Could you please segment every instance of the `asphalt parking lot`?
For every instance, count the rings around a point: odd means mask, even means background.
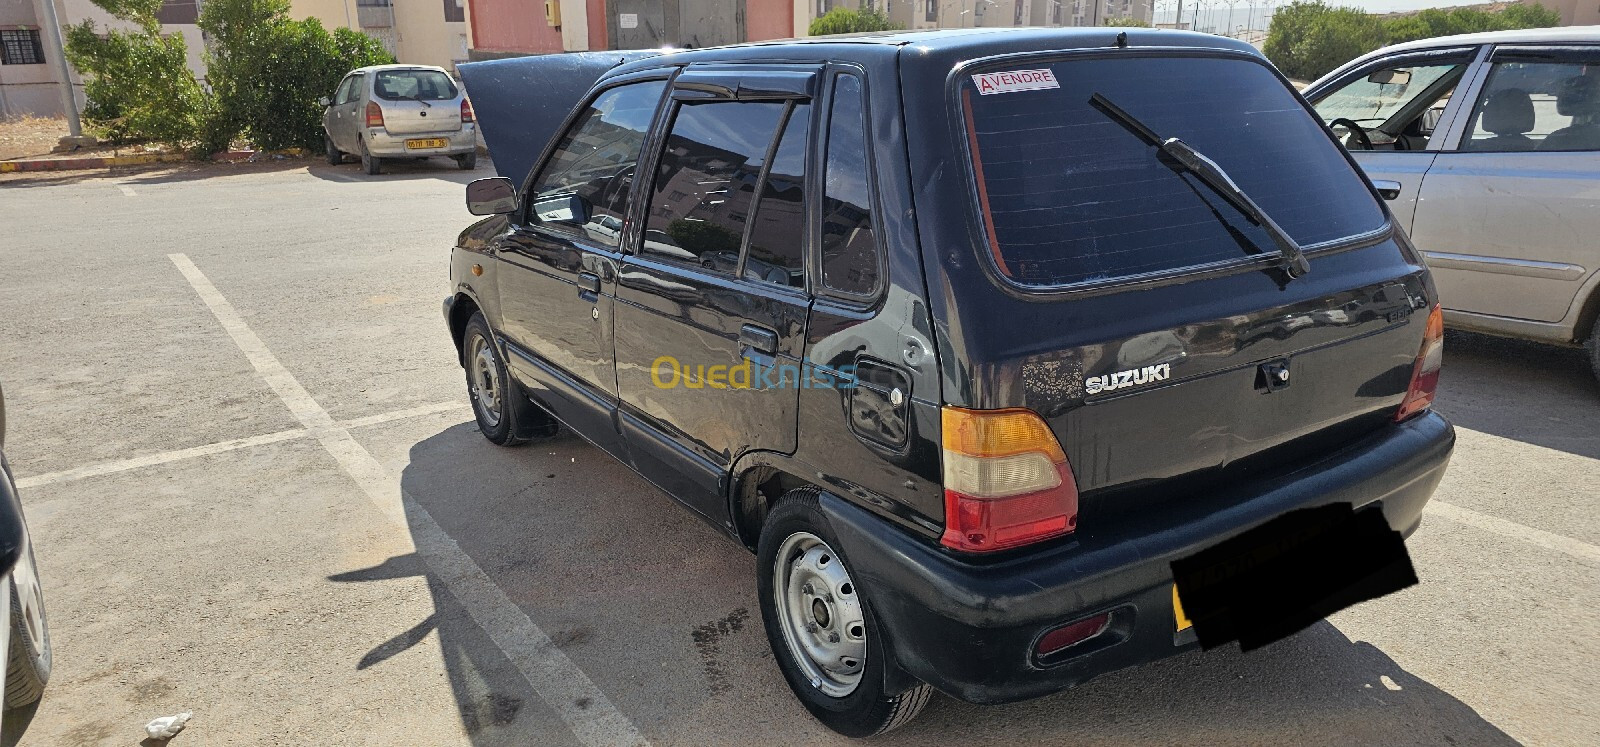
[[[844,743],[809,719],[787,690],[761,632],[752,558],[627,470],[574,436],[506,451],[477,435],[440,310],[449,245],[468,221],[460,186],[476,176],[443,162],[400,166],[380,177],[306,162],[0,180],[0,371],[10,420],[6,448],[19,481],[42,572],[55,644],[55,671],[42,704],[4,724],[25,745],[137,745],[149,718],[189,710],[196,715],[173,745],[711,745]],[[982,709],[939,696],[918,721],[877,741],[882,744],[1600,744],[1600,391],[1578,352],[1451,334],[1437,407],[1458,425],[1456,458],[1410,547],[1421,585],[1344,612],[1259,652],[1194,652],[1023,704]]]

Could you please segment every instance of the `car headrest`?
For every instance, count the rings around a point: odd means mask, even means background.
[[[1494,91],[1485,103],[1481,117],[1481,128],[1485,131],[1498,135],[1524,134],[1533,130],[1535,125],[1535,111],[1529,92],[1518,88],[1510,88]]]
[[[1578,75],[1567,79],[1561,86],[1557,94],[1557,112],[1564,116],[1593,116],[1600,113],[1600,76],[1588,75]]]

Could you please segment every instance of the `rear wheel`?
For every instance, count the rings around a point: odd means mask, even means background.
[[[1597,378],[1600,378],[1600,318],[1597,318],[1592,326],[1590,334],[1586,346],[1592,371]]]
[[[454,157],[458,165],[461,170],[472,170],[476,168],[477,160],[477,154],[476,151],[459,155]]]
[[[765,629],[776,660],[794,694],[814,717],[833,730],[849,737],[868,737],[900,727],[915,717],[928,702],[933,688],[921,683],[897,695],[885,695],[886,649],[869,600],[855,582],[844,559],[836,552],[837,542],[819,505],[815,488],[790,491],[771,512],[763,526],[758,549],[758,586]]]
[[[360,159],[364,172],[368,175],[377,175],[381,173],[381,159],[370,154],[363,141],[361,145]]]
[[[557,421],[530,401],[515,381],[510,378],[482,313],[475,313],[466,326],[462,346],[467,385],[478,427],[487,440],[502,446],[517,446],[535,438],[554,436],[558,429]]]
[[[34,566],[32,550],[30,546],[27,554],[12,575],[9,602],[11,606],[11,634],[4,694],[4,705],[8,710],[29,705],[41,699],[52,670],[51,641],[45,614],[43,595]]]

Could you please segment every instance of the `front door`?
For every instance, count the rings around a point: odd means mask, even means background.
[[[619,231],[640,154],[665,89],[664,80],[649,80],[608,87],[592,99],[572,122],[525,195],[525,217],[496,247],[501,263],[497,275],[502,313],[501,330],[508,367],[534,400],[558,418],[607,450],[620,451],[614,420],[616,389],[611,332],[614,290],[619,258]]]
[[[1366,174],[1378,185],[1401,227],[1410,230],[1423,177],[1433,163],[1442,139],[1433,136],[1439,125],[1453,115],[1452,94],[1479,53],[1477,46],[1391,56],[1374,61],[1306,94],[1321,119],[1336,133]]]
[[[1600,235],[1600,46],[1554,48],[1498,47],[1457,142],[1439,154],[1425,179],[1412,235],[1419,247],[1426,252],[1446,309],[1537,322],[1560,322],[1572,312],[1578,291],[1600,264],[1595,238]]]
[[[805,173],[812,107],[806,96],[767,100],[693,99],[675,101],[670,129],[652,175],[636,254],[624,260],[617,289],[616,352],[621,425],[635,469],[715,522],[726,518],[722,481],[734,460],[750,450],[795,451],[797,392],[809,373],[804,360],[805,329],[810,304],[805,274]],[[782,89],[745,75],[740,78],[740,91]],[[678,78],[680,87],[693,76],[687,72]],[[701,91],[679,91],[680,97],[700,95]]]

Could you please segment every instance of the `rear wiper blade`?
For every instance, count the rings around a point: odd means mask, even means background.
[[[1095,93],[1088,103],[1158,150],[1164,157],[1161,161],[1176,172],[1190,172],[1253,223],[1262,227],[1271,237],[1281,255],[1279,266],[1290,279],[1297,278],[1309,273],[1309,263],[1298,243],[1283,229],[1214,161],[1177,138],[1160,138],[1150,127],[1116,105],[1100,93]]]

